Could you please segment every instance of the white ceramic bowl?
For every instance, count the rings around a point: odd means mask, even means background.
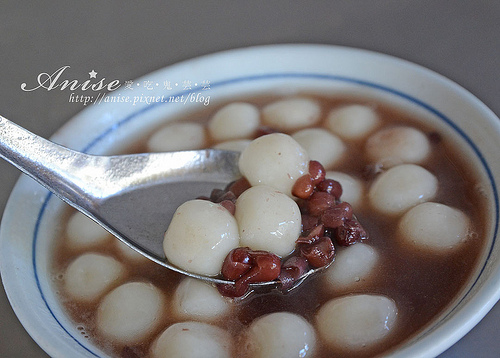
[[[124,87],[108,95],[123,99],[128,97],[131,102],[103,103],[90,106],[70,121],[53,136],[53,140],[78,150],[98,154],[117,153],[144,137],[162,122],[179,114],[202,109],[208,96],[211,105],[236,96],[245,96],[260,93],[290,93],[302,91],[367,97],[390,103],[416,115],[425,122],[430,122],[456,141],[462,148],[470,163],[479,174],[487,197],[490,225],[487,229],[487,245],[474,276],[458,300],[426,330],[391,355],[395,357],[428,357],[438,355],[465,335],[490,309],[500,297],[500,272],[499,207],[498,188],[500,184],[500,121],[485,105],[458,85],[424,68],[393,57],[356,49],[317,45],[277,45],[233,50],[186,61],[155,72],[135,81],[130,90]],[[64,204],[29,178],[22,176],[13,191],[4,214],[0,235],[0,268],[7,295],[19,319],[38,344],[53,357],[104,357],[104,353],[84,338],[64,313],[52,289],[52,278],[49,271],[52,245],[60,230],[60,217]],[[151,103],[141,102],[134,104],[135,96],[163,96],[165,101]],[[159,85],[150,90],[143,87],[144,80]],[[184,89],[185,81],[191,81],[191,89]],[[179,96],[179,102],[170,101],[170,96]],[[164,89],[166,83],[173,89]]]

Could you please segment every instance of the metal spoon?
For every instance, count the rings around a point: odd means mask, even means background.
[[[209,149],[193,151],[106,156],[91,155],[75,151],[49,141],[36,135],[0,116],[0,156],[36,180],[63,200],[92,219],[130,247],[162,266],[188,276],[217,284],[234,284],[231,281],[195,274],[176,267],[168,262],[163,251],[163,236],[177,207],[186,201],[211,192],[212,188],[223,188],[230,182],[240,177],[238,166],[239,153],[235,152]],[[278,281],[251,284],[251,289],[271,288],[279,286]],[[301,277],[292,288],[296,287],[318,270],[309,270]]]

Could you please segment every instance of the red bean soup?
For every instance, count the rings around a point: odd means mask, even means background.
[[[443,313],[466,288],[484,248],[485,207],[476,176],[447,137],[397,109],[374,101],[349,98],[326,98],[304,94],[290,97],[257,97],[210,106],[187,118],[168,122],[131,151],[170,151],[213,147],[248,152],[247,165],[240,170],[248,177],[241,191],[234,188],[230,196],[219,197],[227,192],[206,193],[206,205],[215,205],[235,222],[236,246],[249,252],[271,252],[281,264],[281,276],[291,256],[311,267],[331,266],[287,293],[276,290],[236,295],[168,270],[144,258],[116,240],[81,214],[68,209],[64,238],[57,243],[53,269],[56,289],[65,308],[81,335],[113,357],[173,357],[182,352],[185,356],[244,357],[370,357],[390,352],[416,335]],[[260,186],[254,167],[269,159],[267,155],[281,140],[274,139],[257,149],[250,149],[258,141],[277,134],[299,148],[302,153],[278,153],[294,171],[300,161],[306,162],[306,171],[284,179],[274,188],[273,171],[282,170],[279,163],[263,171],[271,176],[271,186],[280,193],[275,210],[264,218],[253,218],[251,210],[264,211],[266,205],[244,204],[243,197],[248,189]],[[264,235],[278,235],[267,225],[280,225],[292,214],[296,216],[287,232],[294,248],[279,253],[257,243],[256,235],[242,240],[254,229]],[[220,214],[207,214],[207,222],[199,220],[207,230],[214,230]],[[222,268],[223,260],[213,264]],[[271,236],[270,241],[282,240]]]

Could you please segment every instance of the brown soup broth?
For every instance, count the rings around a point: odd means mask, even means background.
[[[423,126],[409,116],[385,105],[377,103],[346,98],[314,98],[322,104],[324,119],[329,110],[338,106],[353,103],[366,104],[375,108],[382,121],[382,125],[406,124],[418,128],[428,135],[432,146],[431,157],[422,166],[434,174],[438,178],[439,188],[434,201],[458,208],[468,215],[471,220],[474,233],[460,248],[444,253],[416,253],[417,249],[403,246],[398,240],[395,233],[399,218],[389,218],[370,209],[367,200],[354,212],[370,235],[367,243],[377,250],[380,256],[375,277],[358,289],[349,293],[381,294],[393,299],[398,307],[397,323],[392,333],[372,349],[353,352],[332,351],[321,343],[319,336],[315,357],[349,356],[354,357],[370,357],[393,349],[415,335],[447,309],[464,289],[476,267],[484,246],[484,231],[486,216],[483,200],[475,188],[476,179],[456,149],[443,137],[433,129]],[[244,300],[236,303],[230,316],[213,323],[229,330],[235,339],[235,357],[242,356],[240,334],[254,319],[265,314],[280,311],[287,311],[301,315],[314,326],[314,317],[320,306],[328,300],[348,293],[333,294],[322,288],[321,276],[305,283],[298,289],[287,295],[277,293],[255,294]],[[127,347],[108,341],[97,334],[95,327],[96,303],[84,304],[73,302],[64,295],[61,280],[57,280],[56,288],[68,313],[83,335],[112,355],[126,357],[146,356],[153,340],[169,325],[176,322],[167,316],[156,332],[141,344]],[[153,263],[137,264],[126,262],[129,274],[122,283],[134,280],[149,281],[161,289],[167,297],[171,297],[182,276]],[[363,153],[364,140],[345,142],[348,148],[346,158],[335,170],[342,171],[364,181],[366,189],[376,176],[367,169],[370,165]],[[66,246],[63,238],[55,249],[54,271],[56,276],[63,272],[69,263],[82,252],[73,251]],[[190,116],[189,120],[207,121],[220,106],[203,110],[194,116]],[[99,247],[98,252],[120,257],[114,244]],[[260,107],[278,98],[260,98],[244,99]],[[143,151],[145,147],[140,147],[138,151]]]

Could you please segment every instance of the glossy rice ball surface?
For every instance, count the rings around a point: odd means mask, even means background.
[[[302,316],[287,312],[277,312],[262,316],[253,321],[247,330],[246,335],[246,344],[250,352],[250,357],[255,358],[278,358],[301,357],[313,357],[316,349],[316,334],[313,327]]]
[[[233,249],[240,245],[238,225],[233,215],[221,205],[207,200],[190,200],[178,207],[164,236],[163,246],[165,254],[169,262],[189,272],[202,275],[213,276],[219,274],[225,257]]]
[[[471,222],[468,216],[458,209],[443,204],[432,202],[426,202],[418,205],[409,210],[401,219],[399,225],[399,235],[403,242],[413,247],[438,252],[455,248],[466,240],[469,234]]]
[[[247,246],[254,250],[262,250],[269,251],[280,256],[285,256],[291,253],[295,247],[295,242],[299,237],[301,229],[301,215],[300,210],[295,201],[288,196],[271,187],[264,185],[258,185],[248,189],[237,199],[235,215],[238,224],[240,236],[240,245],[244,247]]]
[[[438,188],[438,182],[436,177],[427,170],[420,166],[412,164],[404,164],[394,167],[379,175],[369,190],[369,199],[372,207],[385,214],[392,215],[396,215],[401,214],[417,204],[430,200],[436,195]]]
[[[224,330],[218,327],[204,323],[191,321],[186,321],[173,324],[164,331],[161,334],[154,342],[151,349],[152,358],[230,358],[233,344],[231,336]]]
[[[397,308],[393,300],[384,296],[379,295],[357,294],[353,294],[330,300],[323,305],[319,310],[316,316],[317,327],[319,335],[327,345],[347,351],[359,351],[363,349],[368,348],[380,342],[390,334],[396,322],[397,314]]]
[[[144,282],[129,282],[118,287],[105,296],[98,306],[96,323],[99,333],[105,337],[117,341],[115,342],[131,344],[139,342],[147,338],[159,324],[165,310],[165,300],[161,291],[152,284]]]
[[[288,195],[291,195],[291,190],[297,179],[308,172],[309,160],[310,160],[306,150],[299,145],[294,139],[287,135],[279,133],[275,133],[259,137],[252,141],[241,154],[239,162],[239,168],[241,172],[253,186],[260,185],[266,185],[271,186]]]

